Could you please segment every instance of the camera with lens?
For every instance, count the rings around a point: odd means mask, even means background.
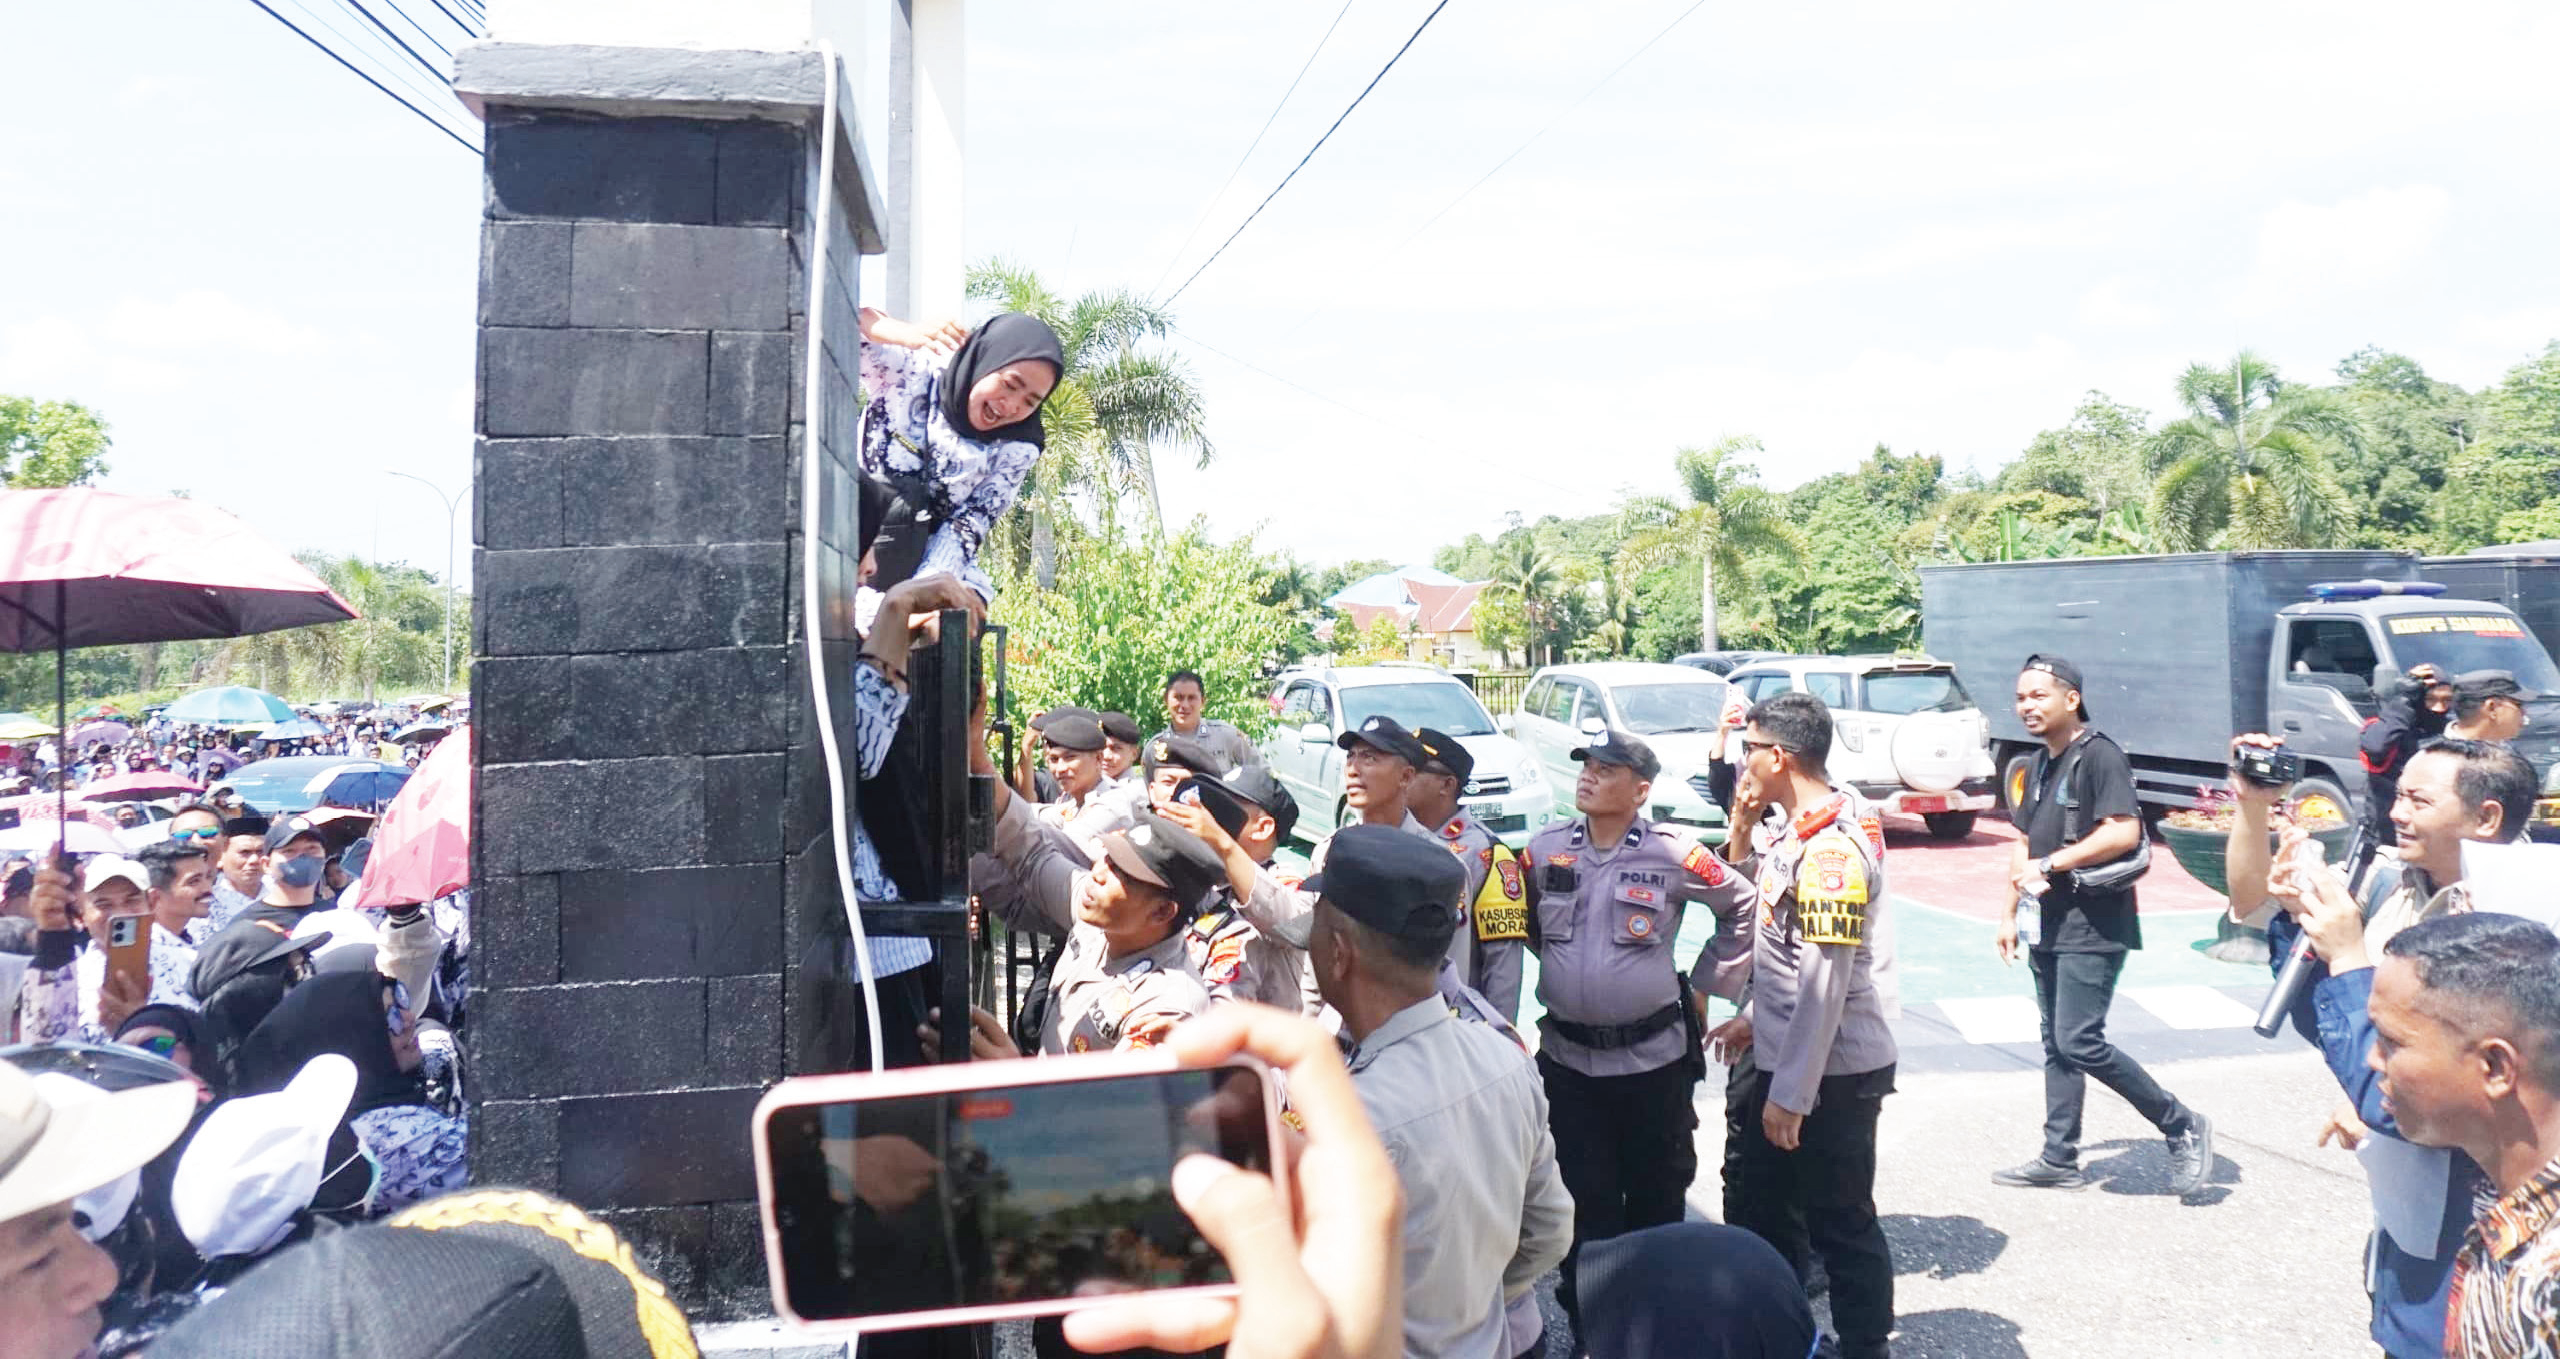
[[[2236,750],[2233,769],[2241,778],[2254,785],[2271,788],[2282,787],[2298,781],[2302,774],[2302,757],[2278,748],[2243,745]]]

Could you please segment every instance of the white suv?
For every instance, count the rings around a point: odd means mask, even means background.
[[[1813,693],[1830,708],[1836,732],[1827,767],[1834,781],[1853,787],[1885,811],[1919,815],[1935,838],[1956,841],[1970,835],[1979,812],[1996,806],[1995,779],[1985,717],[1960,685],[1952,665],[1924,656],[1861,656],[1853,657],[1791,657],[1757,661],[1738,668],[1726,678],[1746,704],[1790,690]]]
[[[1494,834],[1517,848],[1530,832],[1554,817],[1554,800],[1537,768],[1514,741],[1500,733],[1471,689],[1438,668],[1416,663],[1359,667],[1294,669],[1281,674],[1271,698],[1276,724],[1261,746],[1269,768],[1301,806],[1297,835],[1313,843],[1352,816],[1342,797],[1343,752],[1336,743],[1339,735],[1382,713],[1410,730],[1429,727],[1458,739],[1474,759],[1474,768],[1462,795],[1462,806]]]
[[[1707,791],[1706,775],[1727,690],[1726,681],[1706,670],[1685,665],[1618,661],[1548,666],[1525,685],[1517,710],[1505,716],[1507,731],[1541,766],[1563,814],[1570,814],[1579,768],[1570,757],[1608,728],[1618,728],[1647,741],[1662,763],[1645,812],[1651,820],[1688,826],[1707,832],[1705,840],[1720,843],[1727,819]]]

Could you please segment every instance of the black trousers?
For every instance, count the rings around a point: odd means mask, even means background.
[[[1685,1195],[1697,1172],[1694,1133],[1698,1125],[1692,1097],[1697,1077],[1691,1064],[1679,1061],[1652,1071],[1620,1076],[1592,1076],[1566,1067],[1542,1053],[1536,1059],[1549,1104],[1558,1169],[1575,1203],[1574,1239],[1563,1267],[1559,1298],[1570,1315],[1579,1316],[1573,1283],[1581,1245],[1642,1228],[1678,1222],[1685,1217]]]
[[[2093,1076],[2124,1099],[2166,1136],[2186,1133],[2193,1116],[2129,1056],[2105,1041],[2104,1026],[2115,986],[2125,964],[2126,954],[2031,950],[2029,957],[2036,987],[2045,1060],[2047,1112],[2043,1158],[2051,1164],[2067,1166],[2077,1164],[2087,1077]]]
[[[1894,1274],[1890,1250],[1873,1202],[1877,1129],[1883,1097],[1893,1090],[1894,1066],[1820,1079],[1814,1109],[1802,1119],[1797,1150],[1785,1152],[1768,1141],[1762,1124],[1771,1078],[1767,1072],[1735,1073],[1744,1094],[1729,1105],[1725,1200],[1729,1225],[1745,1228],[1769,1243],[1805,1281],[1812,1253],[1819,1252],[1829,1279],[1832,1314],[1844,1354],[1851,1359],[1885,1355],[1894,1320]]]

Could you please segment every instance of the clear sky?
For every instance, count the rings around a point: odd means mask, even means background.
[[[1166,510],[1322,559],[1418,556],[1504,515],[1597,512],[1623,487],[1669,490],[1668,453],[1728,433],[1758,434],[1773,485],[1852,466],[1877,442],[1991,467],[2096,389],[2160,413],[2179,368],[2251,345],[2305,378],[2366,343],[2409,352],[2439,376],[2477,387],[2560,333],[2559,181],[2550,172],[2560,9],[2538,0],[2440,4],[2300,3],[1703,5],[1585,103],[1575,102],[1691,0],[1452,1],[1329,146],[1175,305],[1221,453],[1211,470],[1164,469]],[[0,390],[87,401],[115,424],[113,487],[189,491],[235,510],[280,542],[443,566],[443,508],[393,467],[459,490],[469,474],[478,164],[241,0],[9,0],[0,10],[11,73],[0,93]],[[1274,126],[1222,195],[1219,187],[1341,6],[972,0],[968,252],[1031,265],[1062,289],[1171,289],[1271,188],[1435,2],[1355,0]],[[1545,133],[1456,206],[1458,196],[1541,128]]]

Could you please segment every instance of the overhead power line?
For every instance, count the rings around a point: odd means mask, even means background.
[[[1439,0],[1404,43],[1320,137],[1301,159],[1216,250],[1178,287],[1164,299],[1164,306],[1178,298],[1224,252],[1295,177],[1384,78],[1445,8],[1449,0]]]
[[[1377,261],[1383,263],[1398,253],[1497,174],[1532,145],[1574,113],[1657,43],[1704,6],[1707,0],[1696,0],[1586,90],[1571,104],[1499,160],[1481,176],[1433,214]]]
[[[282,0],[299,12],[314,38],[393,85],[427,109],[434,110],[446,87],[443,81],[423,74],[342,5],[333,11],[324,0]],[[352,33],[338,25],[341,18],[352,26]]]
[[[1287,104],[1355,0],[1346,0],[1337,14],[1226,178],[1206,203],[1150,291],[1159,290],[1220,199],[1231,185]]]
[[[249,0],[254,5],[380,92],[398,103],[435,129],[475,155],[480,154],[480,149],[419,107],[400,95],[329,47],[268,5],[265,0]]]
[[[341,0],[351,9],[387,37],[429,74],[442,79],[445,73],[421,55],[386,24],[365,7],[363,0]]]

